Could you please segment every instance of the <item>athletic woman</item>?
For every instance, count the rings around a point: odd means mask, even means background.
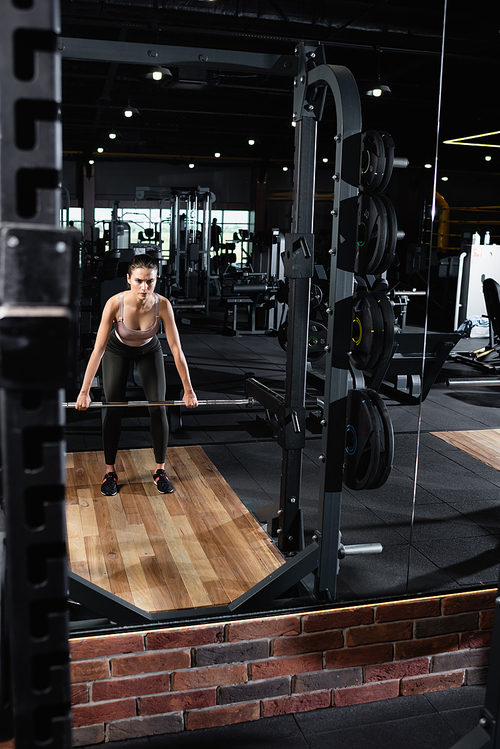
[[[134,257],[129,265],[127,279],[130,289],[110,297],[104,308],[93,351],[87,366],[81,390],[76,403],[76,410],[86,410],[91,403],[90,388],[102,359],[103,384],[106,402],[124,402],[130,362],[136,363],[146,399],[152,402],[165,400],[166,385],[162,349],[156,334],[162,320],[167,341],[183,386],[183,402],[189,408],[197,407],[198,402],[191,383],[188,367],[182,348],[171,305],[167,299],[155,293],[158,271],[156,262],[150,255],[142,254]],[[118,490],[115,463],[121,429],[122,407],[107,408],[103,426],[103,437],[106,471],[101,487],[101,493],[106,496],[114,496]],[[165,406],[149,406],[150,423],[156,466],[153,478],[160,493],[172,493],[174,489],[165,472],[165,460],[169,434]]]

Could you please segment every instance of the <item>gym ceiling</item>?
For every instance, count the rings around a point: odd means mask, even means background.
[[[388,130],[396,141],[396,155],[407,156],[413,169],[434,161],[437,126],[444,0],[426,0],[416,3],[405,0],[382,0],[367,2],[316,0],[61,0],[61,37],[102,42],[103,48],[111,41],[127,45],[140,44],[195,48],[197,57],[211,49],[224,50],[236,64],[243,51],[293,56],[297,40],[323,43],[328,64],[345,66],[352,72],[360,89],[364,129]],[[169,70],[159,82],[148,76],[158,62],[152,59],[151,66],[99,60],[69,59],[63,59],[63,99],[62,114],[65,158],[183,161],[208,165],[215,163],[215,151],[226,165],[256,164],[262,166],[293,163],[292,93],[294,75],[274,75],[268,72],[236,72],[231,70],[164,64]],[[498,5],[492,2],[458,3],[448,0],[443,77],[440,141],[500,130],[496,89],[500,71]],[[477,172],[485,169],[485,154],[499,155],[500,136],[488,136],[485,142],[492,148],[468,148],[450,145],[440,146],[440,164],[443,168]],[[332,158],[335,115],[332,101],[327,102],[319,135],[318,158]],[[376,98],[364,93],[379,77],[392,93]],[[127,119],[122,112],[127,105],[139,111]],[[107,135],[112,129],[119,134],[113,142]]]

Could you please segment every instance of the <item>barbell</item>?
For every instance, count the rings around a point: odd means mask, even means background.
[[[128,407],[138,407],[161,406],[173,407],[178,406],[186,406],[183,400],[169,400],[167,401],[137,401],[115,402],[104,402],[92,401],[88,408]],[[232,399],[224,400],[216,399],[198,400],[198,406],[208,406],[245,405],[248,407],[254,406],[255,400],[252,396],[244,399]],[[76,408],[76,402],[62,403],[64,408]]]

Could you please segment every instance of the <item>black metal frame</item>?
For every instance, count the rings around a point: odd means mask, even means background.
[[[340,521],[345,432],[345,414],[348,378],[354,264],[357,226],[357,199],[360,175],[361,133],[361,110],[358,90],[353,75],[345,68],[325,64],[323,47],[316,44],[299,43],[295,57],[208,49],[196,49],[61,38],[59,46],[65,58],[144,64],[180,64],[245,71],[265,71],[272,74],[294,76],[293,119],[296,123],[295,144],[294,198],[291,232],[285,236],[283,259],[289,286],[288,336],[285,393],[280,395],[253,379],[247,381],[247,394],[255,398],[276,417],[278,442],[282,449],[282,469],[279,501],[255,513],[260,517],[277,518],[278,548],[288,559],[282,567],[228,606],[211,609],[211,613],[231,614],[240,611],[249,611],[262,604],[268,605],[311,573],[315,574],[315,595],[330,600],[335,599],[339,557],[346,553],[340,539]],[[300,504],[302,453],[305,443],[305,396],[311,279],[314,271],[313,232],[317,129],[328,90],[332,93],[337,114],[335,175],[335,188],[332,215],[331,281],[328,312],[329,318],[323,427],[319,527],[312,544],[305,548],[302,514]],[[121,610],[118,599],[70,573],[70,594],[90,608],[100,613],[107,611],[113,621],[120,623],[176,620],[206,614],[206,609],[148,614],[126,603]]]
[[[62,163],[59,113],[60,103],[60,62],[57,54],[58,12],[57,0],[34,0],[27,9],[22,3],[7,0],[2,6],[2,22],[0,26],[0,286],[0,386],[1,438],[6,535],[3,565],[1,669],[0,741],[15,735],[16,747],[71,747],[71,730],[64,492],[65,460],[63,434],[62,391],[76,371],[78,248],[72,233],[55,228],[59,221],[59,186]]]

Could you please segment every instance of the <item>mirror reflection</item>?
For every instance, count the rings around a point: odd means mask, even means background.
[[[99,493],[105,470],[102,438],[103,408],[67,409],[69,550],[75,630],[109,625],[109,601],[126,600],[124,622],[156,621],[392,598],[496,584],[495,390],[477,381],[495,376],[495,333],[486,320],[494,320],[495,286],[486,300],[484,278],[496,279],[495,132],[485,92],[474,107],[458,104],[463,77],[473,78],[473,61],[463,53],[456,9],[447,20],[443,61],[443,6],[408,11],[393,3],[367,8],[358,19],[346,5],[329,10],[329,18],[296,17],[291,6],[285,32],[282,17],[252,18],[254,37],[245,36],[241,18],[227,32],[223,12],[210,13],[211,29],[202,29],[208,10],[199,3],[176,37],[158,28],[154,37],[139,25],[118,35],[110,19],[103,21],[100,40],[95,40],[90,3],[85,26],[71,4],[62,1],[64,170],[61,221],[82,233],[80,352],[82,380],[106,301],[127,289],[128,264],[136,254],[149,254],[159,266],[155,292],[170,301],[199,405],[193,412],[182,405],[182,386],[164,328],[158,332],[167,384],[169,442],[165,468],[175,491],[165,499],[152,481],[150,417],[144,405],[124,409],[117,464],[118,492],[109,499]],[[138,367],[129,367],[124,400],[147,401]],[[161,69],[136,61],[145,44],[161,52]],[[278,592],[256,593],[257,584],[272,574],[282,579]],[[99,370],[90,389],[95,404],[107,400]],[[314,74],[322,65],[335,66],[331,83]],[[107,41],[119,43],[119,61],[108,59]],[[357,93],[352,93],[338,66],[349,71]],[[358,106],[361,125],[345,129]],[[304,571],[283,573],[304,557]],[[304,338],[308,356],[295,352]],[[107,592],[97,595],[82,579]],[[77,48],[73,41],[82,37],[90,42]],[[140,11],[129,3],[130,21]],[[337,302],[353,295],[342,310]]]

